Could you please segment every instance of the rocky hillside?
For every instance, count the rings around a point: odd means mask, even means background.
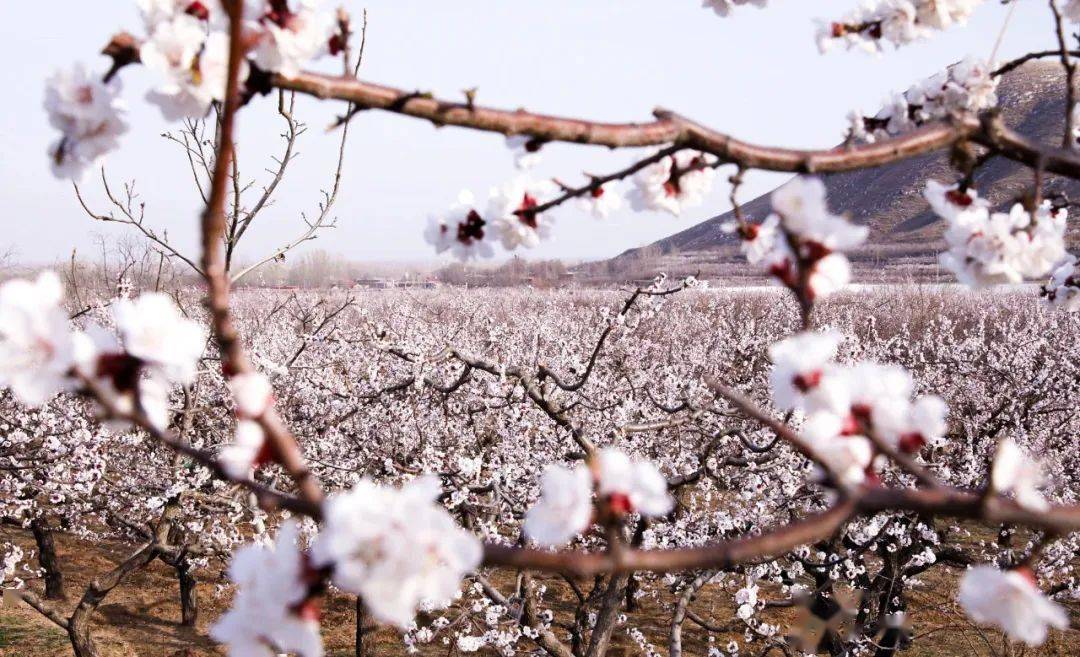
[[[955,180],[956,176],[949,167],[947,152],[927,155],[868,170],[826,176],[829,202],[834,211],[848,214],[853,221],[871,227],[868,244],[852,256],[859,279],[871,280],[887,269],[888,278],[911,277],[922,279],[937,277],[936,254],[943,249],[943,224],[930,210],[921,193],[926,179]],[[750,273],[740,266],[732,237],[722,232],[720,226],[732,217],[730,212],[705,221],[647,247],[626,252],[610,263],[622,269],[637,261],[673,275],[698,272],[711,278]],[[1059,63],[1048,61],[1030,62],[1006,75],[999,86],[999,102],[1007,124],[1022,133],[1053,144],[1060,140],[1064,121],[1064,77]],[[1003,158],[995,158],[982,167],[976,178],[977,188],[999,206],[1007,206],[1031,185],[1032,175],[1028,169]],[[768,193],[743,205],[747,216],[758,222],[770,212]],[[1070,198],[1080,198],[1080,182],[1052,177],[1048,179],[1048,190],[1066,193]]]

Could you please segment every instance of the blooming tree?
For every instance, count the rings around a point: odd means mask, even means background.
[[[1005,125],[993,109],[1000,72],[1020,64],[967,60],[897,96],[872,118],[856,113],[843,147],[814,151],[759,147],[661,109],[651,123],[607,124],[452,102],[357,79],[349,14],[286,0],[141,0],[143,35],[119,34],[105,48],[114,65],[99,77],[79,67],[49,80],[45,105],[60,137],[48,150],[56,175],[78,178],[118,144],[125,127],[119,75],[138,62],[159,81],[146,98],[195,136],[204,117],[215,114],[214,152],[201,160],[207,175],[200,256],[187,261],[206,283],[206,313],[186,310],[165,294],[145,292],[72,319],[57,275],[11,281],[0,288],[0,379],[18,403],[49,421],[13,425],[0,454],[13,474],[31,460],[41,477],[4,476],[6,515],[27,523],[84,513],[77,531],[91,537],[99,518],[141,546],[105,579],[91,583],[71,617],[29,592],[25,600],[69,633],[77,656],[97,654],[88,627],[94,609],[127,575],[158,557],[190,576],[191,558],[231,554],[232,606],[210,630],[235,655],[322,654],[317,605],[331,587],[360,597],[367,615],[401,629],[410,649],[429,642],[456,622],[437,613],[456,604],[473,624],[454,628],[457,649],[470,653],[487,644],[511,655],[524,640],[557,657],[601,657],[619,625],[646,655],[658,652],[644,632],[620,616],[644,598],[673,593],[668,653],[679,656],[686,619],[719,634],[689,606],[707,584],[727,587],[746,642],[760,641],[766,652],[892,655],[908,643],[908,590],[935,564],[963,568],[957,601],[971,619],[1034,646],[1068,625],[1067,613],[1052,597],[1075,589],[1071,571],[1079,524],[1073,452],[1041,464],[1032,456],[1061,448],[1059,432],[1039,420],[1048,415],[1070,429],[1076,420],[1051,403],[1076,392],[1074,363],[1043,371],[1052,340],[1022,344],[1023,326],[930,327],[935,344],[916,354],[912,334],[880,340],[880,329],[847,316],[848,334],[822,322],[820,305],[850,282],[847,253],[865,241],[868,231],[831,210],[819,175],[872,167],[948,147],[956,153],[958,181],[927,181],[926,200],[948,226],[942,264],[971,287],[1049,279],[1042,292],[1053,308],[1076,309],[1074,262],[1064,246],[1067,209],[1041,196],[1044,173],[1080,178],[1073,114],[1074,64],[1064,34],[1077,9],[1050,2],[1059,49],[1023,57],[1060,56],[1069,81],[1062,148],[1039,144]],[[258,210],[226,207],[235,174],[234,125],[264,95],[277,91],[280,112],[295,131],[284,92],[347,101],[342,130],[362,111],[378,109],[433,122],[505,134],[521,173],[492,189],[483,207],[471,193],[430,223],[426,235],[435,248],[466,259],[534,245],[547,236],[552,211],[573,199],[603,216],[622,207],[620,184],[631,179],[626,206],[680,214],[703,202],[721,166],[734,167],[733,188],[749,168],[802,174],[772,194],[772,213],[758,224],[737,210],[729,229],[750,261],[779,282],[798,304],[797,322],[766,317],[757,331],[688,341],[675,358],[657,318],[699,282],[659,280],[635,290],[620,306],[522,345],[505,339],[500,324],[470,327],[487,334],[469,346],[441,321],[394,323],[395,313],[356,315],[351,297],[336,307],[297,298],[245,316],[245,298],[232,298],[231,252]],[[885,41],[901,46],[964,21],[981,1],[881,0],[824,27],[818,42],[879,50]],[[527,170],[550,141],[659,149],[613,174],[592,176],[580,186],[530,178]],[[1032,167],[1033,193],[1005,210],[990,207],[974,189],[973,173],[992,155]],[[814,618],[787,635],[767,615],[766,586]],[[946,401],[949,368],[973,363],[994,375],[972,381],[971,392]],[[555,616],[550,574],[560,575],[578,602],[572,619]],[[343,76],[308,73],[304,67],[320,55],[342,58]],[[388,445],[379,434],[400,432],[407,416],[422,417],[426,431]],[[22,579],[20,551],[5,547],[0,575]],[[965,547],[974,526],[999,530],[997,543]],[[176,252],[122,208],[123,220],[178,258]],[[490,568],[517,572],[512,594],[490,578]],[[86,465],[88,476],[68,482],[48,469]],[[704,2],[722,17],[750,2]],[[673,311],[689,326],[699,316],[689,304]],[[965,357],[937,368],[926,355]],[[989,391],[1005,379],[1018,394]],[[108,463],[123,456],[122,480]],[[710,652],[737,654],[738,642]]]

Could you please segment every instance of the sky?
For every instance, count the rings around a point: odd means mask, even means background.
[[[880,56],[840,51],[820,56],[814,43],[815,19],[841,18],[858,0],[774,0],[766,10],[745,6],[724,19],[700,8],[700,0],[459,0],[342,0],[356,17],[366,7],[369,25],[361,79],[461,100],[463,89],[478,87],[477,103],[616,122],[649,120],[654,107],[666,107],[740,139],[793,147],[829,147],[842,140],[847,112],[856,107],[873,114],[884,98],[970,54],[989,57],[1010,9],[988,0],[967,25]],[[44,264],[70,257],[72,250],[91,258],[102,237],[112,241],[132,232],[132,227],[93,221],[80,209],[70,183],[51,177],[45,149],[55,137],[41,108],[45,81],[53,71],[80,61],[104,71],[109,61],[96,54],[116,30],[141,30],[134,1],[62,2],[15,3],[6,9],[0,56],[5,63],[6,97],[0,108],[0,210],[5,218],[0,249],[12,248],[21,263]],[[388,113],[366,112],[352,122],[334,228],[304,246],[363,262],[429,262],[437,258],[422,236],[428,216],[450,206],[463,188],[480,195],[518,174],[502,136],[430,124]],[[132,179],[146,209],[146,224],[167,235],[181,251],[194,255],[200,201],[182,152],[160,135],[174,129],[143,96],[154,82],[144,69],[131,66],[122,73],[131,129],[105,164],[110,184],[119,189]],[[274,204],[256,221],[239,251],[241,261],[260,258],[304,231],[303,216],[313,214],[333,172],[339,135],[326,129],[344,105],[298,98],[296,115],[309,126]],[[678,232],[729,209],[726,166],[706,204],[679,216],[625,211],[600,222],[570,204],[558,210],[552,240],[521,254],[529,258],[602,259]],[[274,100],[264,97],[240,113],[238,147],[242,176],[255,179],[254,198],[281,146],[281,121]],[[602,173],[620,169],[649,151],[611,151],[597,147],[551,144],[535,174],[580,184],[581,172]],[[1001,61],[1031,50],[1055,47],[1046,2],[1019,1],[997,54]],[[739,193],[743,201],[765,193],[786,179],[783,175],[751,172]],[[98,176],[83,182],[86,200],[97,212],[108,209]],[[335,72],[341,64],[325,60],[313,68]]]

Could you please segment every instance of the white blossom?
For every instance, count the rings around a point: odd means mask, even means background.
[[[532,248],[538,245],[541,240],[549,237],[551,230],[551,212],[536,212],[532,209],[551,199],[557,191],[557,186],[549,180],[534,180],[524,176],[518,176],[505,184],[491,189],[486,215],[492,219],[495,232],[505,249],[509,251],[521,247]]]
[[[420,478],[405,484],[400,490],[380,486],[368,479],[362,480],[350,491],[333,495],[324,503],[325,526],[312,544],[311,555],[315,567],[332,567],[332,583],[342,589],[362,596],[373,615],[381,621],[404,627],[411,622],[419,605],[446,607],[458,592],[462,578],[480,564],[481,546],[475,536],[456,525],[452,517],[435,500],[439,493],[439,484],[434,478]]]
[[[831,50],[834,45],[841,44],[850,49],[855,48],[875,53],[883,47],[883,42],[890,42],[896,47],[927,38],[934,30],[944,30],[954,25],[963,25],[983,0],[869,0],[837,22],[821,22],[816,41],[822,53]]]
[[[803,426],[802,437],[814,450],[823,463],[838,479],[837,484],[845,488],[857,487],[867,481],[867,473],[873,459],[873,445],[864,435],[845,435],[846,423],[844,419],[826,410],[809,415]]]
[[[89,324],[85,330],[76,332],[73,337],[76,368],[84,376],[91,379],[111,397],[119,412],[130,414],[140,411],[159,430],[165,429],[169,420],[168,385],[157,376],[143,376],[142,363],[125,352],[116,336],[111,332],[96,324]],[[119,430],[125,427],[125,423],[109,423]]]
[[[1049,280],[1041,289],[1042,296],[1051,307],[1069,312],[1075,312],[1080,310],[1080,277],[1076,270],[1076,258],[1069,254],[1061,264],[1054,269]]]
[[[202,21],[208,21],[213,17],[217,23],[224,18],[218,0],[137,0],[136,3],[148,31],[151,35],[159,25],[171,21],[180,16],[190,16]]]
[[[877,114],[872,117],[850,116],[853,126],[848,133],[855,138],[867,142],[908,132],[931,121],[944,120],[957,113],[977,113],[997,105],[997,88],[1000,78],[991,75],[993,66],[991,62],[974,58],[968,58],[930,77],[918,82],[902,93],[895,93],[890,96]]]
[[[194,379],[199,359],[205,347],[206,336],[203,328],[197,323],[184,317],[170,297],[161,293],[147,293],[135,300],[119,299],[113,305],[113,315],[125,351],[171,382],[185,385]]]
[[[709,163],[704,153],[682,149],[673,155],[669,155],[637,172],[634,177],[635,188],[627,196],[634,211],[662,210],[676,216],[680,215],[684,209],[701,205],[706,195],[711,191],[715,170]]]
[[[541,545],[550,546],[563,545],[587,528],[592,515],[592,478],[587,468],[581,467],[570,469],[560,465],[551,465],[546,468],[541,479],[541,497],[527,512],[523,527],[526,535]]]
[[[733,221],[727,222],[720,227],[726,233],[737,234],[740,238],[740,248],[750,264],[762,266],[767,269],[790,261],[793,257],[790,250],[779,229],[780,219],[778,215],[772,213],[761,224],[741,223]]]
[[[1017,503],[1026,508],[1036,511],[1045,511],[1050,506],[1039,490],[1045,479],[1041,465],[1024,453],[1012,439],[1006,438],[1000,441],[993,462],[991,474],[991,487],[999,493],[1010,493],[1014,495]]]
[[[513,155],[516,168],[524,170],[532,168],[538,164],[542,158],[540,151],[542,142],[532,137],[525,135],[513,135],[506,137],[506,145],[511,151]]]
[[[581,205],[597,219],[605,219],[613,213],[619,212],[624,207],[624,198],[616,192],[613,184],[608,183],[596,187],[580,199]]]
[[[89,72],[81,65],[75,65],[72,69],[59,71],[47,80],[44,104],[50,124],[62,134],[49,148],[53,174],[61,178],[80,179],[87,169],[96,167],[104,156],[118,146],[119,137],[129,129],[124,119],[124,105],[120,98],[121,86],[117,77],[106,83]]]
[[[992,212],[986,204],[972,199],[972,192],[961,194],[949,189],[941,196],[941,186],[935,186],[926,193],[933,207],[949,224],[944,237],[950,249],[939,257],[942,266],[953,272],[961,283],[975,287],[1006,283],[1019,283],[1026,279],[1041,278],[1049,274],[1066,256],[1064,241],[1067,212],[1063,209],[1054,211],[1046,200],[1032,214],[1017,202],[1008,213]]]
[[[476,652],[486,645],[486,642],[483,636],[467,636],[463,635],[458,637],[456,644],[458,649],[462,652]]]
[[[850,281],[851,269],[847,258],[839,252],[855,248],[864,242],[869,232],[867,227],[854,225],[844,217],[832,214],[827,207],[825,185],[815,177],[800,176],[791,179],[771,195],[773,212],[761,225],[744,222],[729,222],[721,228],[727,232],[737,233],[741,239],[741,247],[749,262],[763,267],[788,287],[799,291],[811,300],[826,296],[840,289]],[[805,282],[799,275],[800,268],[805,270]]]
[[[846,251],[861,245],[865,240],[869,231],[867,227],[854,225],[845,218],[833,214],[827,209],[825,184],[817,177],[799,176],[792,179],[771,194],[772,210],[778,215],[784,228],[801,239],[823,247],[829,251]]]
[[[1034,575],[1026,569],[1002,571],[992,566],[983,565],[972,568],[965,572],[959,587],[958,600],[968,615],[977,623],[990,624],[999,627],[1012,638],[1034,646],[1042,645],[1051,627],[1063,630],[1069,626],[1067,610],[1046,597],[1034,582]]]
[[[757,607],[758,601],[758,586],[753,581],[748,578],[745,586],[737,591],[734,597],[734,601],[738,605],[737,616],[744,621],[748,620],[753,617]]]
[[[786,410],[794,408],[805,403],[806,395],[816,395],[823,380],[827,367],[835,357],[843,335],[833,331],[824,332],[802,332],[770,346],[768,352],[773,365],[770,378],[774,402],[777,407]]]
[[[317,621],[305,614],[304,603],[308,596],[308,584],[305,579],[304,558],[297,545],[298,535],[295,523],[288,522],[280,528],[275,544],[271,546],[251,544],[237,550],[229,566],[228,575],[237,588],[231,607],[210,629],[210,637],[228,646],[230,657],[275,657],[280,652],[294,653],[300,657],[322,657],[323,649]]]
[[[160,76],[161,82],[147,94],[147,100],[160,108],[165,119],[171,121],[187,118],[202,118],[209,110],[212,102],[224,100],[227,83],[228,51],[228,35],[220,30],[207,34],[204,25],[197,18],[184,14],[169,21],[160,23],[140,48],[140,59],[147,68]],[[242,83],[247,77],[247,67],[245,62],[239,76]]]
[[[654,464],[644,460],[632,459],[622,451],[612,448],[606,448],[599,451],[597,457],[599,478],[598,493],[608,498],[612,505],[624,511],[637,512],[644,516],[661,516],[670,512],[675,502],[668,492],[667,481]]]
[[[266,439],[264,431],[258,423],[250,420],[240,420],[237,424],[233,442],[223,447],[218,454],[217,459],[220,466],[230,478],[237,480],[248,479],[254,470],[265,456],[266,448]]]
[[[812,264],[808,281],[809,290],[815,298],[824,297],[842,289],[851,281],[851,267],[849,262],[843,254],[837,253],[830,253]]]
[[[232,377],[229,381],[229,387],[235,402],[238,415],[249,418],[258,418],[269,408],[273,401],[273,389],[266,377],[256,372],[247,372]]]
[[[9,281],[0,286],[0,385],[8,386],[22,403],[33,406],[40,405],[58,392],[69,387],[69,372],[75,362],[74,342],[67,315],[62,306],[64,291],[59,277],[51,271],[42,272],[34,281],[17,279]]]
[[[5,544],[4,547],[3,557],[0,561],[0,585],[9,584],[5,589],[20,589],[23,583],[21,579],[15,576],[18,569],[19,563],[23,560],[24,552],[19,546],[11,544]]]
[[[296,76],[308,62],[328,52],[329,44],[335,29],[335,20],[332,12],[321,9],[319,0],[300,0],[292,2],[262,2],[264,12],[254,21],[255,43],[252,54],[254,63],[262,70],[278,73],[286,77]]]
[[[989,208],[989,201],[979,197],[977,190],[970,187],[961,190],[958,184],[947,185],[932,179],[927,181],[923,194],[930,205],[935,214],[949,222],[955,222],[963,212],[968,212],[970,208]]]
[[[457,202],[444,214],[430,217],[425,236],[426,241],[434,246],[438,254],[450,250],[459,260],[467,260],[478,257],[491,257],[494,253],[490,241],[488,223],[475,208],[475,198],[470,191],[464,190],[459,193]]]

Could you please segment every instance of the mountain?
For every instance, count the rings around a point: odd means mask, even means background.
[[[824,176],[830,208],[871,229],[867,245],[851,255],[858,280],[866,281],[881,277],[926,279],[940,276],[935,255],[943,250],[944,223],[933,214],[921,193],[927,179],[954,181],[957,174],[949,167],[947,152],[934,153],[871,169]],[[650,268],[677,276],[696,273],[707,278],[753,275],[739,256],[735,239],[719,228],[733,216],[730,211],[645,247],[625,252],[611,261],[608,268],[622,270],[628,268],[641,277],[648,277]],[[1057,61],[1031,61],[1006,74],[998,87],[999,105],[1006,123],[1021,133],[1051,144],[1060,142],[1064,124],[1064,73]],[[975,176],[976,188],[996,205],[1004,209],[1031,187],[1032,170],[997,156],[986,163]],[[1080,198],[1080,182],[1048,175],[1046,192],[1060,192],[1072,199]],[[742,205],[746,217],[759,222],[769,214],[770,202],[768,193]]]

